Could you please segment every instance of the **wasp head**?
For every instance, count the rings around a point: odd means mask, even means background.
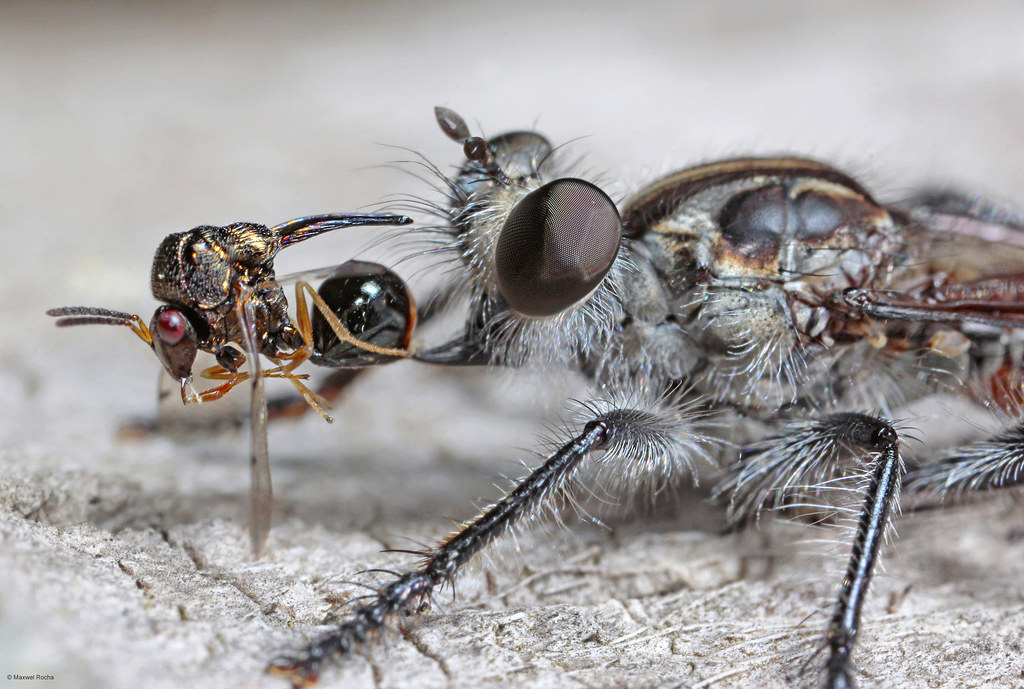
[[[188,308],[164,305],[156,309],[150,324],[151,342],[154,352],[169,375],[180,383],[183,402],[187,399],[188,389],[191,383],[193,366],[200,347],[201,338],[197,332],[206,326]]]

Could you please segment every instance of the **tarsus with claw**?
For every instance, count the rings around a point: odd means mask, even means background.
[[[563,446],[505,497],[427,554],[420,567],[405,573],[381,589],[371,602],[359,608],[349,621],[312,643],[298,657],[279,660],[270,667],[270,672],[289,677],[295,687],[306,687],[317,681],[321,665],[333,656],[347,653],[384,625],[395,614],[413,608],[436,588],[451,582],[462,567],[490,543],[543,504],[551,493],[563,488],[585,456],[590,452],[606,448],[614,438],[621,425],[630,423],[628,417],[611,411],[588,423],[582,433]]]

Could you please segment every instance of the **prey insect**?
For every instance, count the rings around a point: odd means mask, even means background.
[[[125,325],[152,349],[168,374],[180,384],[181,398],[185,404],[218,400],[242,382],[250,380],[251,456],[250,536],[254,552],[258,554],[269,533],[272,509],[272,488],[266,435],[267,407],[263,379],[283,378],[292,383],[307,404],[330,423],[329,401],[303,383],[308,376],[294,371],[305,362],[349,371],[406,357],[415,319],[415,304],[403,281],[383,266],[362,261],[276,278],[273,261],[280,250],[330,231],[348,227],[401,225],[411,222],[407,217],[388,214],[328,214],[298,218],[273,227],[239,222],[224,227],[202,226],[167,236],[156,251],[151,276],[152,295],[164,303],[156,309],[148,327],[138,315],[91,307],[66,307],[49,310],[59,326],[94,325]],[[199,350],[213,354],[218,365],[200,371],[200,376],[220,383],[199,393],[193,386],[193,369]],[[295,283],[296,322],[291,322],[284,286]],[[260,355],[275,363],[273,369],[261,369]],[[335,392],[340,388],[337,380],[325,388]],[[324,280],[317,291],[309,281]]]
[[[421,555],[421,562],[374,589],[344,622],[269,668],[301,687],[313,683],[329,659],[351,653],[398,614],[415,611],[494,541],[529,519],[573,500],[572,490],[594,480],[590,467],[625,491],[694,475],[700,461],[716,465],[713,493],[737,528],[774,509],[826,522],[848,513],[854,517],[848,560],[821,643],[820,685],[832,689],[855,686],[853,654],[866,594],[903,494],[943,502],[960,494],[1019,486],[1024,479],[1024,424],[966,446],[933,449],[938,456],[909,458],[895,414],[903,405],[941,392],[1014,416],[1024,401],[1024,223],[1007,208],[951,194],[923,194],[900,204],[881,204],[861,183],[832,166],[802,158],[738,158],[685,169],[656,180],[619,204],[592,181],[572,176],[559,162],[559,151],[537,132],[519,131],[488,138],[474,136],[458,114],[440,107],[435,114],[444,134],[462,145],[465,158],[453,176],[423,160],[421,164],[438,180],[441,202],[412,199],[403,210],[431,213],[437,222],[410,231],[453,277],[445,295],[452,308],[466,308],[465,326],[454,338],[413,357],[434,364],[573,369],[588,377],[593,389],[580,422],[538,467],[498,501]]]

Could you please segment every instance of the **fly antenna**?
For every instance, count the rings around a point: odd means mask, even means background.
[[[436,106],[434,110],[436,119],[440,127],[446,136],[463,146],[463,152],[469,161],[476,164],[484,171],[494,176],[498,182],[505,186],[511,186],[511,181],[504,171],[499,167],[489,144],[484,138],[477,136],[471,136],[468,126],[463,118],[452,110],[441,106]]]

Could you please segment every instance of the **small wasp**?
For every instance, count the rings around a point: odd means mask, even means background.
[[[243,381],[251,380],[251,457],[250,536],[254,553],[258,554],[269,533],[272,510],[272,490],[266,434],[267,408],[263,378],[285,378],[291,382],[310,406],[330,422],[328,400],[304,384],[305,375],[293,372],[306,361],[322,366],[353,370],[405,357],[416,318],[415,304],[404,282],[384,266],[362,261],[275,278],[274,259],[280,250],[329,231],[349,227],[409,224],[410,218],[387,214],[326,214],[295,219],[273,227],[241,222],[222,227],[202,226],[167,236],[156,251],[151,276],[152,296],[165,303],[157,308],[148,327],[138,315],[90,307],[64,307],[47,311],[62,326],[103,324],[127,326],[154,351],[167,373],[179,383],[183,404],[217,400]],[[193,386],[193,367],[199,350],[214,354],[218,365],[201,371],[200,377],[224,382],[198,393]],[[295,282],[296,323],[291,322],[283,286]],[[260,354],[276,364],[274,368],[261,370]],[[325,278],[316,292],[308,281]],[[248,361],[250,371],[239,370]],[[338,391],[337,381],[328,389]],[[307,294],[314,308],[307,307]]]
[[[435,115],[444,134],[461,144],[466,158],[452,177],[423,160],[439,181],[442,203],[413,199],[399,210],[427,211],[439,221],[408,231],[424,238],[430,255],[446,258],[452,284],[442,291],[451,307],[466,308],[465,328],[443,345],[417,352],[413,358],[438,364],[573,369],[590,379],[593,391],[579,426],[509,493],[422,555],[421,563],[379,586],[344,623],[269,668],[301,687],[316,681],[325,660],[349,653],[399,613],[413,612],[493,541],[534,516],[570,503],[589,463],[622,490],[655,487],[677,476],[695,475],[699,461],[716,466],[713,495],[728,507],[728,519],[737,528],[774,509],[825,522],[852,510],[857,520],[847,565],[822,642],[827,652],[820,682],[830,689],[855,686],[853,652],[866,593],[903,493],[942,502],[959,494],[1019,486],[1024,480],[1024,424],[984,441],[936,450],[937,456],[906,459],[895,411],[907,403],[943,392],[1015,416],[1024,402],[1024,222],[1007,208],[956,194],[924,194],[899,205],[883,205],[854,178],[826,164],[802,158],[736,158],[685,169],[651,183],[620,204],[594,183],[571,175],[558,162],[558,150],[536,131],[515,131],[487,139],[473,135],[457,113],[438,107]]]

